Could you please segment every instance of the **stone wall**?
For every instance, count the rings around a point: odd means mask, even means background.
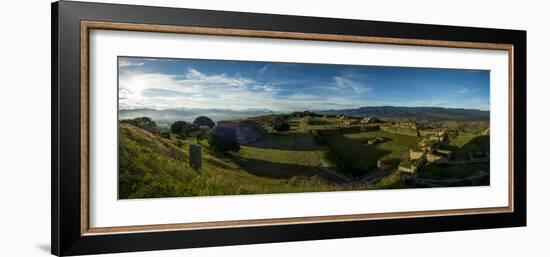
[[[426,159],[428,162],[439,163],[448,163],[449,161],[450,160],[446,157],[441,155],[429,153],[426,155]]]
[[[359,126],[354,126],[350,127],[343,127],[339,129],[339,130],[341,134],[345,134],[360,133],[362,130],[363,129]]]
[[[380,128],[383,132],[384,131],[396,134],[410,136],[418,136],[418,130],[415,128],[407,128],[395,126],[380,126]]]
[[[414,160],[422,158],[424,154],[424,151],[418,150],[410,149],[410,159]]]
[[[317,130],[317,133],[321,136],[332,135],[336,135],[341,134],[340,130],[338,129],[323,129],[321,130]]]
[[[439,136],[439,132],[438,131],[428,130],[420,130],[418,131],[419,135],[420,136],[424,137],[429,136]]]
[[[445,140],[445,137],[441,136],[429,136],[429,138],[428,139],[433,141],[442,142]]]
[[[440,155],[444,156],[450,160],[452,157],[452,152],[451,150],[437,149],[434,151]]]
[[[409,128],[414,129],[416,130],[417,128],[416,123],[412,122],[398,122],[394,124],[395,127],[404,128]]]
[[[371,125],[367,126],[364,126],[362,127],[362,131],[367,132],[372,131],[376,131],[380,130],[380,126],[378,125]]]
[[[411,167],[413,166],[407,165],[408,166],[404,165],[399,165],[398,170],[404,172],[413,173],[416,171]]]

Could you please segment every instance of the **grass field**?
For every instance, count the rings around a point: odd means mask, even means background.
[[[454,151],[453,152],[453,158],[456,160],[468,160],[468,153],[472,152],[481,151],[489,151],[489,136],[481,136],[478,134],[464,132],[460,132],[457,136],[449,136],[447,144],[442,146],[442,148]]]
[[[346,174],[328,158],[329,152],[328,148],[320,146],[314,143],[313,136],[305,133],[269,133],[259,141],[242,147],[238,153],[232,154],[238,161],[242,169],[252,174],[259,176],[275,178],[289,178],[295,176],[304,176],[308,177],[315,176],[319,176],[331,180],[338,179],[320,170],[320,166]]]
[[[356,176],[361,176],[366,174],[376,168],[378,159],[381,159],[390,164],[396,165],[408,155],[408,150],[419,142],[421,138],[394,134],[388,132],[380,131],[373,131],[354,134],[336,135],[324,136],[330,148],[341,161],[345,164],[346,168]],[[368,138],[381,137],[386,139],[386,141],[375,145],[369,145],[365,144]]]
[[[338,191],[367,189],[368,186],[356,186],[336,183],[332,177],[321,170],[320,161],[327,153],[326,149],[314,146],[309,139],[312,135],[303,134],[293,135],[270,135],[266,139],[249,146],[243,146],[239,153],[219,156],[210,151],[206,141],[201,141],[203,162],[202,169],[198,172],[190,168],[188,162],[189,155],[188,150],[190,143],[196,143],[196,139],[183,140],[162,138],[131,125],[121,124],[120,129],[119,166],[119,199],[196,196],[304,192]],[[337,169],[335,165],[331,163],[330,158],[324,158],[326,167]],[[289,150],[289,148],[298,143],[301,147],[296,150]]]
[[[290,131],[277,132],[268,127],[268,133],[256,142],[241,146],[241,151],[222,154],[212,152],[206,139],[199,142],[193,136],[185,140],[164,138],[129,124],[119,124],[119,199],[195,196],[259,194],[336,191],[400,188],[411,187],[403,181],[401,173],[397,171],[397,165],[408,156],[409,149],[420,141],[420,137],[399,135],[383,131],[378,131],[324,136],[327,145],[320,145],[314,141],[314,134],[309,132],[309,126],[304,124],[302,118],[289,118],[288,122],[290,126]],[[481,170],[488,171],[489,164],[448,165],[444,164],[431,164],[421,168],[419,172],[420,177],[432,179],[462,178],[470,176]],[[465,149],[464,153],[483,146],[486,139],[474,135],[465,133],[450,139],[448,147],[455,149]],[[202,146],[202,167],[199,172],[189,168],[189,144],[198,144]],[[376,177],[381,179],[373,184],[361,183],[350,183],[354,177],[370,179]],[[376,164],[380,158],[393,167],[391,169],[377,171]],[[386,141],[373,145],[367,145],[366,140],[380,136]],[[339,123],[339,119],[329,118],[326,124]]]

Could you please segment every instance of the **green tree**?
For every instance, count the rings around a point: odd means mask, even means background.
[[[198,130],[198,129],[199,128],[194,125],[184,121],[177,121],[171,125],[170,131],[175,134],[183,138],[189,137],[192,133]]]
[[[273,128],[277,131],[289,131],[290,129],[290,128],[289,124],[285,122],[283,122],[276,124]]]
[[[198,126],[206,126],[210,128],[213,128],[215,124],[213,120],[208,117],[204,116],[199,116],[193,121],[193,125]]]

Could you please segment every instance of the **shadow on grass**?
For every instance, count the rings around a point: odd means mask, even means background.
[[[320,147],[314,143],[313,135],[306,133],[269,133],[262,138],[254,143],[248,144],[246,146],[263,149],[283,150],[290,151],[315,151],[320,149]]]
[[[330,149],[335,155],[346,167],[354,176],[359,177],[364,175],[377,168],[377,161],[381,158],[391,153],[391,151],[379,148],[379,144],[366,145],[361,141],[351,139],[342,135],[333,135],[333,136],[324,137],[327,141]]]
[[[397,167],[401,161],[401,159],[397,158],[390,158],[392,159],[383,160],[383,162],[387,165],[389,165]]]
[[[481,152],[490,151],[490,136],[486,135],[476,136],[466,143],[461,147],[453,146],[445,143],[440,147],[441,149],[450,150],[453,152],[453,159],[458,160],[469,160],[468,153],[473,152]]]
[[[215,167],[224,169],[227,170],[232,168],[226,163],[214,158],[202,158],[204,159],[206,163]],[[227,158],[228,155],[215,155],[216,157],[221,158]]]
[[[309,177],[318,176],[333,182],[343,182],[341,178],[337,177],[326,172],[322,171],[322,167],[291,164],[278,163],[252,158],[246,158],[238,156],[233,156],[233,162],[237,164],[243,170],[251,174],[262,177],[281,179],[288,179],[296,176]]]

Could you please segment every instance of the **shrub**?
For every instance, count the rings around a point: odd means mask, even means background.
[[[219,153],[226,153],[230,151],[234,152],[238,152],[240,150],[240,146],[237,140],[236,132],[234,128],[224,127],[220,127],[215,127],[210,135],[209,142],[210,147],[215,151]]]
[[[288,123],[279,123],[275,125],[274,124],[273,129],[275,129],[277,131],[289,131],[290,129],[290,127]]]

